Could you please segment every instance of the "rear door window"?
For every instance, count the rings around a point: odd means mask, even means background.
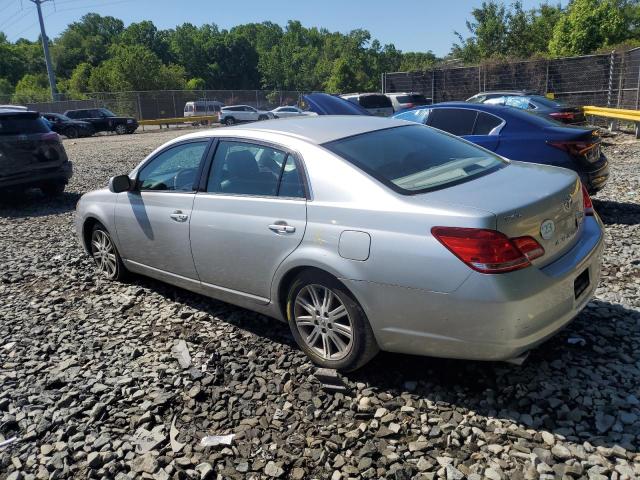
[[[502,119],[493,115],[483,112],[478,112],[478,114],[473,132],[473,135],[491,135],[497,127],[498,127],[503,123]]]
[[[382,108],[392,108],[392,104],[390,99],[385,95],[363,95],[359,97],[359,103],[362,107],[367,109]]]
[[[411,110],[395,115],[394,118],[402,120],[414,122],[419,123],[426,123],[431,109],[419,109],[417,110]]]
[[[427,124],[432,127],[445,131],[454,135],[461,136],[473,134],[473,131],[478,111],[467,109],[441,108],[443,109],[433,109],[429,115]]]

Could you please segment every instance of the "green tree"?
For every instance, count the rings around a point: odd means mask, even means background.
[[[507,11],[504,4],[491,0],[482,2],[481,7],[473,9],[471,13],[473,20],[466,21],[466,26],[470,34],[469,38],[465,38],[458,32],[454,32],[458,38],[460,43],[454,44],[452,53],[466,62],[475,62],[487,58],[504,56],[506,50],[508,29],[507,24]]]
[[[438,60],[436,56],[433,52],[430,51],[426,52],[407,52],[402,54],[399,69],[399,71],[423,71],[434,67]]]
[[[13,94],[14,90],[13,84],[7,79],[5,78],[0,78],[0,97],[5,97],[10,95]]]
[[[121,20],[108,16],[103,17],[95,13],[89,13],[81,18],[79,22],[71,23],[56,40],[53,46],[52,51],[57,74],[63,77],[69,77],[78,64],[85,62],[96,66],[108,58],[110,46],[114,44],[125,27]]]
[[[201,78],[192,78],[187,81],[186,86],[187,90],[202,90],[206,88],[206,82]]]
[[[51,101],[51,93],[49,88],[48,77],[44,74],[26,74],[17,84],[12,98],[12,102],[20,104],[27,103],[46,102]]]
[[[550,53],[555,56],[567,56],[587,54],[605,46],[614,45],[628,39],[633,29],[633,19],[628,14],[633,11],[631,3],[623,0],[572,0],[554,28],[553,35],[549,44]]]
[[[70,94],[80,94],[89,92],[89,82],[93,68],[90,64],[85,62],[78,65],[73,71],[70,78],[68,84]]]
[[[171,60],[167,35],[166,31],[159,31],[151,21],[144,21],[137,23],[132,23],[123,30],[119,38],[119,42],[125,45],[141,45],[147,48],[158,56],[163,63],[169,63]]]

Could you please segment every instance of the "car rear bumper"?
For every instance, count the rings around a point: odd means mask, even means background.
[[[359,300],[369,319],[379,345],[383,350],[404,353],[463,359],[498,361],[516,358],[550,337],[572,320],[585,306],[592,297],[599,282],[602,253],[604,246],[602,225],[598,217],[587,217],[582,237],[575,246],[561,257],[543,268],[531,267],[502,275],[489,275],[473,272],[455,292],[442,293],[360,281],[343,280]],[[589,279],[588,286],[576,297],[575,288],[578,277],[584,279],[587,274]]]
[[[66,184],[72,178],[73,172],[72,161],[66,161],[61,166],[40,171],[36,170],[27,171],[22,173],[6,177],[0,177],[0,188],[14,188],[12,187],[26,188],[39,186],[43,183],[53,181],[62,181]]]

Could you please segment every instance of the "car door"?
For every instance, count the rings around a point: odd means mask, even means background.
[[[474,135],[474,129],[479,112],[470,108],[433,108],[430,113],[427,120],[427,125],[464,138],[472,142],[491,150],[495,150],[498,145],[499,136],[479,135]]]
[[[192,253],[203,288],[215,291],[222,291],[245,295],[266,303],[270,297],[271,282],[277,268],[286,257],[295,250],[302,240],[306,226],[306,190],[301,164],[294,154],[276,146],[251,141],[224,139],[218,143],[210,170],[207,176],[206,188],[196,194],[190,228]]]
[[[496,152],[500,144],[500,131],[506,123],[503,119],[495,115],[486,112],[478,111],[478,113],[474,125],[472,135],[465,135],[464,138],[474,143],[490,150]]]
[[[249,106],[245,106],[244,109],[245,120],[248,121],[256,121],[258,120],[259,114],[257,110],[252,107]]]
[[[203,160],[210,144],[210,139],[200,139],[171,145],[153,157],[138,170],[135,191],[119,193],[115,210],[115,223],[122,257],[128,261],[144,266],[192,279],[197,279],[189,242],[189,225],[195,193],[195,187],[198,181]]]

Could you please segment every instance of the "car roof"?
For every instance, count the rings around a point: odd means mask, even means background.
[[[486,91],[475,94],[473,97],[490,94],[494,95],[496,94],[505,95],[522,96],[539,95],[539,93],[535,91],[531,90],[496,90],[494,91]]]
[[[39,116],[40,114],[39,112],[30,110],[15,109],[5,108],[0,108],[0,116],[31,116],[29,117],[35,116]]]
[[[206,130],[187,135],[188,138],[195,138],[215,136],[225,136],[225,132],[233,132],[239,136],[243,134],[251,135],[251,133],[269,133],[285,135],[319,145],[329,142],[373,131],[396,127],[408,126],[407,122],[384,117],[352,115],[321,115],[313,116],[297,117],[257,122],[249,125],[243,125],[211,130]]]

